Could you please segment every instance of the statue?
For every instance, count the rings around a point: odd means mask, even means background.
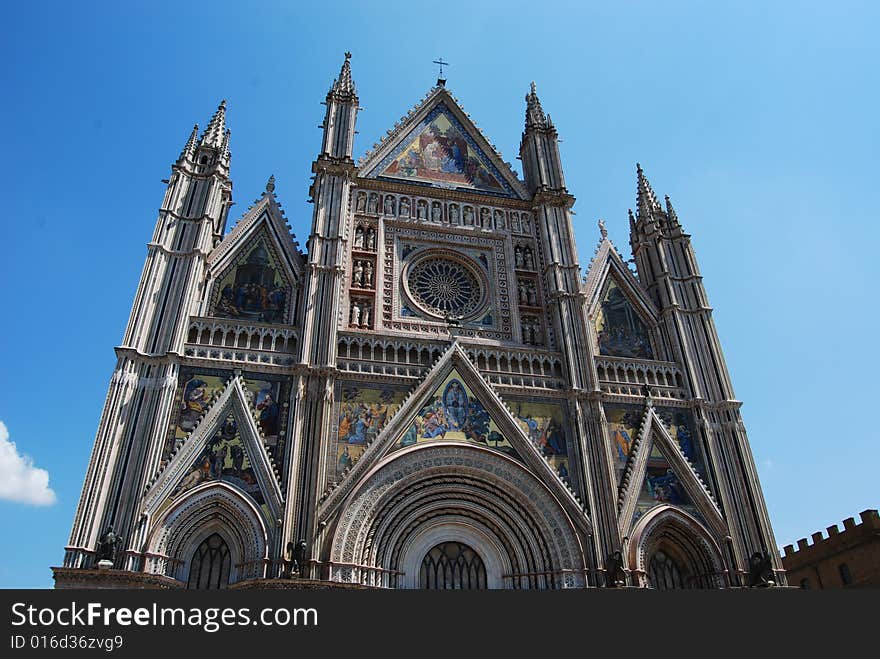
[[[520,281],[518,284],[519,302],[521,304],[526,304],[527,301],[526,286],[524,282]]]
[[[375,238],[376,240],[376,233],[373,228],[369,228],[366,235],[367,237],[367,248],[370,250],[374,250],[376,247]]]
[[[427,202],[424,200],[419,200],[417,203],[417,219],[427,219]]]
[[[370,327],[370,322],[371,304],[365,304],[362,311],[362,321],[361,325],[364,327]]]
[[[363,281],[364,285],[368,288],[373,288],[373,267],[371,262],[367,261],[364,270]]]
[[[292,570],[301,577],[305,569],[305,558],[307,546],[306,540],[302,539],[294,546],[292,554]]]
[[[410,217],[410,200],[407,198],[402,198],[400,201],[400,205],[399,209],[401,217]]]
[[[521,248],[518,244],[515,248],[515,268],[523,268],[523,253]]]
[[[365,209],[366,197],[366,193],[360,191],[357,196],[356,207],[357,212],[363,213]]]
[[[489,208],[481,208],[480,215],[480,226],[483,228],[490,228],[491,219],[490,212]]]
[[[364,285],[364,269],[362,261],[356,261],[354,270],[353,275],[353,284],[360,288]]]
[[[523,254],[524,264],[525,268],[530,270],[534,268],[533,257],[532,251],[530,248],[526,248]]]
[[[469,206],[465,206],[464,211],[464,224],[473,226],[474,222],[474,215],[473,208]]]
[[[118,547],[122,543],[122,538],[113,531],[113,526],[109,525],[106,531],[99,539],[96,546],[96,564],[105,561],[115,564]]]
[[[387,216],[394,216],[394,197],[386,195],[384,202],[384,214]]]
[[[531,226],[530,222],[529,215],[524,212],[521,217],[522,229],[523,233],[530,234],[531,232]]]
[[[364,247],[364,231],[363,227],[359,226],[355,230],[354,247]]]
[[[372,214],[378,213],[378,193],[371,193],[369,197],[368,208],[368,212]]]
[[[432,205],[432,221],[437,222],[442,222],[442,208],[440,202],[434,202]]]
[[[307,544],[304,540],[300,540],[297,544],[292,541],[288,542],[283,563],[282,578],[291,579],[302,576],[305,567],[304,561]]]
[[[608,556],[606,571],[606,582],[605,586],[610,588],[626,586],[626,575],[623,566],[623,559],[621,550],[616,550]]]
[[[495,229],[505,229],[506,225],[503,211],[497,209],[494,214],[495,222]]]
[[[537,304],[536,288],[534,284],[531,283],[527,285],[526,289],[528,304],[532,306],[536,306]]]
[[[749,560],[749,587],[753,588],[757,587],[762,588],[772,587],[776,585],[775,580],[775,574],[773,570],[771,557],[765,549],[753,553]]]
[[[350,316],[350,325],[356,327],[360,325],[361,314],[361,310],[357,302],[352,302]]]
[[[457,225],[459,224],[459,212],[457,204],[451,204],[449,207],[449,215],[450,223]]]

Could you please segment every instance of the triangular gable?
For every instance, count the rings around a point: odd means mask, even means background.
[[[512,170],[444,86],[438,86],[391,131],[360,164],[360,170],[365,178],[393,180],[435,187],[524,199],[528,197],[523,185]]]
[[[249,406],[245,383],[240,376],[231,379],[226,387],[170,461],[149,486],[144,501],[145,512],[153,514],[171,500],[177,498],[193,487],[207,480],[219,480],[234,486],[255,501],[264,511],[270,524],[282,517],[283,499],[274,465],[264,446],[254,413]]]
[[[297,250],[298,245],[285,218],[281,207],[276,201],[274,193],[267,190],[247,211],[224,238],[208,255],[207,264],[210,272],[215,274],[226,269],[241,245],[249,242],[256,232],[265,229],[279,251],[279,255],[293,281],[297,282],[302,278],[304,270],[303,256]]]
[[[650,359],[655,358],[650,339],[650,328],[656,325],[658,316],[656,307],[644,292],[611,243],[607,238],[603,238],[591,263],[585,281],[585,291],[589,300],[590,320],[599,342],[599,354]]]
[[[489,447],[522,461],[512,445],[500,430],[498,425],[491,416],[477,394],[465,383],[464,379],[457,369],[453,368],[446,377],[435,389],[425,404],[411,420],[409,425],[387,452],[389,453],[408,446],[440,440],[453,441],[461,441]]]
[[[272,193],[267,191],[246,214],[209,256],[208,261],[210,288],[203,315],[272,323],[292,323],[294,311],[293,307],[303,272],[302,256],[297,251],[290,230]]]
[[[480,407],[488,416],[490,432],[492,425],[519,459],[553,491],[570,515],[587,529],[590,525],[579,498],[561,478],[524,431],[494,389],[487,383],[456,340],[436,363],[420,385],[411,393],[372,444],[368,445],[362,456],[344,475],[343,481],[325,493],[319,515],[324,520],[336,511],[358,482],[369,474],[372,468],[390,453],[400,448],[400,444],[412,427],[417,416],[423,417],[422,434],[427,426],[422,412],[431,406],[438,392],[442,398],[453,381],[460,382],[468,398],[479,401]],[[478,439],[465,437],[465,432],[461,430],[462,439],[492,449],[495,442],[486,435],[484,443]],[[462,425],[467,425],[467,414],[461,415]],[[424,440],[443,441],[431,437]]]
[[[628,536],[633,523],[649,509],[657,505],[668,504],[698,513],[716,532],[723,533],[725,526],[719,507],[694,467],[683,453],[680,446],[671,436],[656,410],[649,404],[646,409],[640,432],[631,449],[626,471],[620,486],[618,502],[620,536]]]

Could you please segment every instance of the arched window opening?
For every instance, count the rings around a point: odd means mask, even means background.
[[[421,589],[440,590],[454,589],[469,590],[482,590],[487,589],[487,581],[486,570],[483,560],[472,548],[464,544],[456,542],[447,542],[436,545],[425,555],[420,570],[420,585]]]
[[[191,562],[187,589],[218,589],[225,588],[229,585],[230,567],[231,562],[229,549],[223,538],[219,534],[214,533],[203,541],[196,550]]]

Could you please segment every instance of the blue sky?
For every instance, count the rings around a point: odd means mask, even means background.
[[[582,267],[587,267],[598,239],[597,218],[605,218],[611,238],[628,258],[627,209],[635,204],[635,162],[641,162],[658,195],[669,194],[694,244],[761,478],[779,547],[877,504],[878,429],[871,416],[877,397],[878,262],[872,247],[880,238],[876,175],[880,89],[879,5],[869,2],[534,2],[500,2],[399,3],[182,2],[3,3],[0,189],[7,209],[3,220],[4,256],[0,261],[0,422],[0,468],[15,470],[0,487],[0,587],[51,587],[49,566],[61,563],[119,342],[126,322],[167,176],[195,121],[203,127],[221,98],[228,99],[236,219],[260,193],[270,173],[278,179],[276,192],[302,245],[308,237],[311,208],[306,202],[311,162],[319,148],[323,98],[348,49],[361,101],[356,152],[362,154],[434,85],[438,55],[449,61],[447,86],[515,168],[529,81],[536,80],[541,101],[559,129],[568,188],[577,197],[575,222]],[[12,482],[33,490],[41,505],[17,502]],[[49,474],[49,491],[22,455]]]

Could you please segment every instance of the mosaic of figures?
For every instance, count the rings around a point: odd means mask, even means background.
[[[636,507],[635,520],[656,504],[665,503],[681,506],[696,514],[691,502],[671,465],[655,443],[648,459],[646,474]],[[608,428],[608,438],[613,456],[617,482],[620,483],[633,445],[640,431],[645,409],[635,405],[606,405],[605,412]],[[692,416],[689,411],[673,408],[662,408],[657,411],[671,437],[678,445],[705,482],[704,460],[700,444],[696,438]]]
[[[405,390],[390,388],[376,388],[345,385],[341,387],[337,428],[336,475],[340,474],[348,467],[356,463],[363,453],[367,444],[376,438],[389,418],[396,412],[407,393]]]
[[[569,450],[566,431],[565,417],[562,407],[557,404],[528,401],[521,402],[517,401],[509,406],[515,411],[515,417],[521,428],[532,443],[548,461],[558,476],[566,482],[570,481],[569,470]]]
[[[290,298],[291,286],[283,274],[282,269],[274,252],[265,238],[261,237],[249,249],[244,250],[236,262],[215,285],[215,302],[212,312],[214,316],[245,319],[259,322],[278,323],[285,321],[287,305]]]
[[[207,442],[204,449],[178,484],[172,494],[172,498],[205,482],[218,481],[229,483],[248,495],[260,506],[265,507],[265,499],[258,483],[247,451],[241,438],[235,417],[230,413],[217,431]]]
[[[398,441],[396,447],[402,448],[419,443],[440,440],[453,440],[483,445],[515,457],[516,453],[509,441],[505,438],[483,405],[464,383],[457,371],[453,369],[422,408],[413,419],[411,424]]]
[[[382,215],[406,220],[411,219],[498,231],[509,230],[514,233],[532,235],[532,218],[528,212],[418,198],[373,192],[359,191],[355,197],[355,212],[364,215],[379,215],[381,210]],[[354,248],[370,250],[375,249],[375,234],[371,243],[370,230],[366,225],[358,224],[355,229]],[[362,228],[362,237],[358,237],[358,228]]]
[[[608,277],[603,291],[601,304],[595,315],[595,328],[598,340],[600,354],[612,356],[654,359],[647,327],[635,310],[613,277]]]
[[[633,444],[640,430],[645,408],[635,405],[614,404],[605,406],[606,420],[609,428],[608,437],[614,458],[619,483]],[[693,429],[693,419],[689,411],[675,408],[658,408],[657,411],[671,437],[676,441],[684,454],[702,476],[704,472],[702,451]]]
[[[166,448],[165,457],[166,461],[172,451],[179,447],[187,436],[194,430],[216,396],[220,395],[225,388],[229,373],[218,371],[194,372],[182,371],[179,380],[175,411],[172,417],[169,440]],[[281,464],[285,446],[286,415],[282,413],[286,407],[287,383],[279,380],[268,380],[245,376],[245,386],[252,397],[251,403],[258,416],[258,426],[264,437],[264,442],[269,453],[277,464]]]
[[[375,171],[382,177],[417,181],[445,188],[473,190],[499,194],[512,194],[512,190],[454,115],[441,103],[428,114],[409,134],[394,151],[379,164]]]

